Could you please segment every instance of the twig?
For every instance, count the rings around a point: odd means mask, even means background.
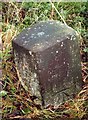
[[[25,85],[23,81],[17,68],[16,66],[15,69],[16,69],[19,80],[21,83],[21,84],[26,91],[28,91],[28,89],[26,85]]]
[[[55,6],[52,2],[53,1],[49,0],[52,6],[52,9],[53,7],[58,14],[64,23],[64,24],[68,26],[64,19],[59,12]],[[58,2],[60,3],[61,1],[61,0]]]

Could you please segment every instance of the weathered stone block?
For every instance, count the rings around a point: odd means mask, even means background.
[[[24,83],[28,88],[30,90],[31,94],[36,96],[39,98],[35,101],[41,102],[42,100],[42,104],[45,105],[51,104],[56,105],[73,97],[81,88],[82,87],[81,74],[80,57],[78,44],[76,32],[71,28],[57,21],[48,21],[46,22],[42,22],[38,23],[31,28],[32,29],[28,28],[24,30],[13,40],[14,58],[21,77]]]

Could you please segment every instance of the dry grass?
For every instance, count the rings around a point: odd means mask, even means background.
[[[9,9],[8,16],[4,16],[2,24],[2,31],[1,29],[2,35],[1,33],[2,43],[0,39],[0,57],[2,60],[2,71],[3,73],[2,80],[0,83],[2,86],[4,91],[2,98],[2,111],[3,119],[13,119],[18,118],[16,119],[25,118],[30,118],[34,120],[50,120],[48,119],[56,120],[70,118],[84,119],[84,117],[88,116],[88,112],[87,114],[88,108],[88,85],[87,87],[88,81],[88,63],[86,62],[82,62],[82,72],[83,80],[85,84],[83,89],[77,96],[74,100],[67,101],[67,102],[61,105],[57,106],[57,108],[56,108],[53,106],[49,106],[45,109],[42,109],[40,105],[36,105],[36,104],[33,100],[30,94],[30,92],[27,92],[23,87],[20,80],[19,79],[14,61],[14,57],[12,51],[12,39],[21,31],[21,27],[22,29],[24,25],[23,24],[24,19],[19,16],[20,10],[22,9],[18,6],[20,5],[15,5],[14,3],[10,3],[6,5]],[[15,9],[17,15],[16,18],[18,21],[18,25],[15,25],[10,22],[10,21],[12,18],[14,22],[15,17],[11,16],[12,15],[11,12],[14,12]],[[81,48],[81,54],[83,50]],[[5,93],[6,90],[7,93]],[[13,11],[12,9],[13,7]]]

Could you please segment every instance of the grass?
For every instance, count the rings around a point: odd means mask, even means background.
[[[87,30],[87,25],[86,18],[84,14],[87,9],[87,4],[85,3],[54,3],[54,4],[50,2],[51,3],[32,3],[34,2],[26,3],[2,3],[2,22],[0,26],[2,26],[1,34],[2,42],[2,46],[3,46],[0,50],[0,59],[2,59],[2,64],[1,68],[3,73],[1,82],[0,83],[2,86],[3,90],[1,90],[0,94],[2,105],[1,104],[2,110],[2,119],[14,119],[29,118],[35,120],[53,120],[70,119],[74,118],[74,120],[81,119],[87,119],[88,113],[88,94],[87,92],[88,88],[87,83],[88,85],[88,63],[87,59],[88,53]],[[56,19],[66,23],[67,24],[75,29],[80,34],[80,38],[79,42],[80,46],[80,50],[82,61],[82,72],[83,80],[85,84],[83,90],[79,93],[75,99],[66,102],[56,107],[52,106],[48,106],[46,109],[42,109],[42,107],[34,102],[30,94],[30,91],[28,92],[23,88],[18,76],[14,60],[14,57],[12,51],[12,42],[13,38],[25,28],[32,25],[38,21],[44,20],[48,20],[49,19]]]

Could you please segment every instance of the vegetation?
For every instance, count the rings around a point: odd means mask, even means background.
[[[2,21],[0,24],[0,32],[2,32],[1,36],[2,40],[2,43],[0,40],[0,62],[2,59],[2,63],[1,67],[3,75],[2,74],[2,79],[0,82],[0,86],[1,84],[3,90],[1,90],[0,95],[1,99],[0,100],[2,104],[1,106],[2,110],[1,115],[2,113],[2,119],[24,119],[29,118],[35,120],[59,120],[68,119],[68,120],[72,118],[75,120],[87,120],[88,114],[88,92],[87,94],[88,88],[88,37],[88,9],[88,5],[85,1],[85,3],[79,2],[60,3],[59,2],[53,3],[49,0],[51,2],[44,2],[46,3],[40,2],[36,3],[32,2],[27,3],[25,2],[19,3],[15,2],[1,3],[0,4],[2,11],[1,10],[2,16]],[[73,28],[79,33],[80,37],[79,41],[81,58],[82,64],[82,77],[84,82],[84,86],[82,91],[72,100],[66,102],[56,107],[52,106],[51,105],[46,108],[42,109],[42,107],[34,102],[32,96],[30,96],[30,90],[29,92],[24,89],[21,84],[19,80],[19,76],[18,76],[14,60],[14,57],[12,51],[12,39],[18,34],[25,28],[34,24],[38,21],[44,20],[48,20],[50,19],[59,20],[65,23]],[[0,73],[1,75],[1,70]]]

